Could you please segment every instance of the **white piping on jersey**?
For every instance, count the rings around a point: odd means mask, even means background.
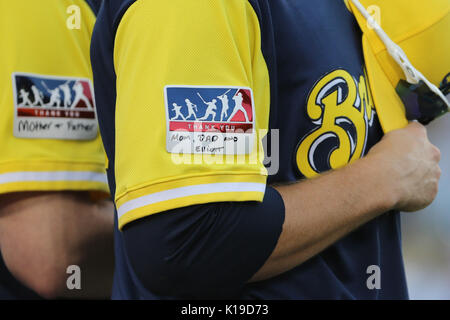
[[[140,197],[126,202],[120,206],[117,210],[119,218],[131,211],[148,205],[152,205],[160,202],[167,201],[190,196],[203,195],[215,193],[244,192],[258,192],[265,193],[266,184],[260,183],[214,183],[212,184],[206,184],[182,187],[158,192]]]
[[[19,182],[53,182],[57,181],[80,182],[94,182],[107,183],[107,179],[106,174],[102,173],[95,172],[81,171],[62,171],[40,172],[34,172],[16,172],[0,174],[0,184],[12,183]]]

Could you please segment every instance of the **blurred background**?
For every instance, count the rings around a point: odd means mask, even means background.
[[[439,147],[442,153],[441,167],[443,172],[438,197],[432,205],[424,210],[417,213],[402,214],[403,245],[405,265],[410,295],[410,299],[450,299],[450,115],[437,120],[428,126],[430,141]]]

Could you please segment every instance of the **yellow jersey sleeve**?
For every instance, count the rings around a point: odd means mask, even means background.
[[[53,191],[72,190],[108,193],[105,171],[105,156],[98,130],[89,53],[91,35],[95,21],[95,15],[85,0],[16,0],[14,1],[0,1],[0,38],[2,42],[0,53],[0,147],[0,193],[27,191]]]
[[[118,27],[115,39],[114,62],[117,79],[115,164],[116,196],[120,228],[129,222],[148,215],[190,205],[226,201],[262,201],[266,187],[267,171],[263,165],[264,153],[261,139],[267,134],[270,104],[270,87],[268,70],[261,49],[261,33],[258,17],[247,0],[172,0],[168,1],[136,1],[125,13]]]

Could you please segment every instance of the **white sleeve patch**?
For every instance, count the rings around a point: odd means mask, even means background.
[[[41,139],[82,140],[92,140],[96,138],[98,133],[98,128],[94,92],[90,79],[41,75],[26,73],[14,73],[12,77],[14,94],[14,136],[18,138]]]
[[[253,94],[250,88],[237,87],[185,86],[166,86],[165,91],[165,102],[167,126],[167,149],[168,153],[185,154],[243,155],[252,153],[255,143],[255,112]]]

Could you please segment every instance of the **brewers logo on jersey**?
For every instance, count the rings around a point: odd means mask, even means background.
[[[252,151],[254,144],[254,107],[251,89],[238,87],[202,87],[180,86],[166,86],[165,91],[166,98],[167,136],[167,151],[171,153],[198,154],[248,154]]]
[[[339,69],[326,75],[316,83],[307,100],[306,115],[315,126],[312,131],[305,135],[298,147],[296,158],[299,171],[306,177],[310,178],[331,169],[337,169],[355,161],[365,154],[370,130],[373,126],[376,113],[371,93],[367,84],[365,74],[356,79],[347,70]]]
[[[39,75],[26,73],[13,73],[14,102],[15,109],[14,116],[14,135],[19,138],[65,139],[72,140],[90,140],[97,137],[97,124],[95,106],[92,85],[89,79],[80,78]]]

